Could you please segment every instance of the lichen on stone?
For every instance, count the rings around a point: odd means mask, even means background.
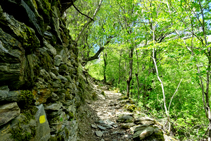
[[[125,109],[131,112],[134,112],[132,111],[136,110],[136,106],[133,104],[126,104],[124,107]]]
[[[19,96],[21,107],[26,108],[27,108],[33,103],[34,97],[32,93],[32,91],[28,90],[21,90],[21,94]]]

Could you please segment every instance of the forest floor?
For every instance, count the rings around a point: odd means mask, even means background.
[[[97,99],[94,101],[86,101],[85,105],[81,106],[80,110],[82,111],[79,113],[84,113],[84,116],[82,121],[80,121],[79,125],[80,133],[79,135],[80,141],[131,141],[132,139],[132,135],[130,131],[130,129],[121,129],[120,124],[121,123],[116,122],[119,114],[122,114],[127,113],[121,105],[118,100],[122,95],[121,93],[117,93],[113,91],[109,91],[105,89],[98,89],[100,87],[96,85],[94,85],[94,87],[100,91],[101,90],[101,92],[97,92]],[[104,90],[104,94],[100,94],[103,92]]]

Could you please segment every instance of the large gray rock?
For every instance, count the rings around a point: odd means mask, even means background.
[[[135,124],[148,125],[154,125],[155,124],[155,120],[148,117],[142,117],[140,118],[136,118],[134,121]]]
[[[17,104],[16,102],[12,102],[14,103],[5,104],[0,106],[0,126],[5,124],[16,117],[20,114],[20,109]]]
[[[48,121],[46,115],[43,104],[42,104],[38,106],[37,105],[38,110],[36,114],[35,113],[36,124],[37,122],[36,130],[36,134],[34,140],[37,141],[47,141],[50,137],[50,129]]]
[[[103,136],[103,132],[99,131],[97,131],[95,132],[98,137],[102,137]]]
[[[145,129],[136,131],[133,136],[133,138],[137,140],[137,139],[141,140],[153,134],[154,130],[154,128],[152,127],[146,127]]]
[[[30,61],[30,57],[27,56],[25,52],[30,53],[40,46],[40,42],[36,35],[35,31],[31,28],[25,24],[20,22],[13,17],[8,14],[3,12],[2,8],[0,6],[0,24],[2,28],[3,26],[2,30],[0,27],[0,62],[0,77],[1,75],[0,82],[1,84],[6,85],[13,89],[18,89],[27,82],[27,85],[31,85],[31,83],[33,83],[34,76],[36,75],[33,71],[33,70],[36,65],[32,65]],[[24,1],[20,1],[23,2],[25,6]],[[4,1],[5,3],[6,5],[6,1]],[[8,31],[10,32],[5,32]]]
[[[62,103],[60,102],[56,102],[58,103],[48,104],[49,105],[45,106],[45,110],[57,111],[60,110],[61,106],[62,108]]]

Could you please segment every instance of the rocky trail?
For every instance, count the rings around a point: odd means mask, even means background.
[[[114,91],[110,91],[107,89],[98,89],[99,87],[95,84],[95,89],[97,93],[97,99],[94,101],[86,101],[86,104],[82,107],[84,115],[87,113],[87,117],[82,118],[84,119],[79,125],[81,136],[80,140],[83,141],[137,141],[141,140],[146,141],[172,141],[176,140],[170,137],[169,137],[163,133],[162,126],[160,123],[135,109],[134,101],[123,97],[121,93],[118,93]]]

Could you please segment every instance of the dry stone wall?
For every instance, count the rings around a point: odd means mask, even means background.
[[[63,0],[1,0],[0,3],[0,141],[21,141],[25,140],[38,141],[48,141],[46,140],[57,141],[62,140],[69,141],[73,141],[77,140],[78,125],[77,116],[77,110],[84,99],[84,91],[86,84],[84,77],[81,72],[78,59],[78,50],[74,41],[72,40],[66,27],[65,21],[62,17],[65,10],[71,5],[71,1]]]

